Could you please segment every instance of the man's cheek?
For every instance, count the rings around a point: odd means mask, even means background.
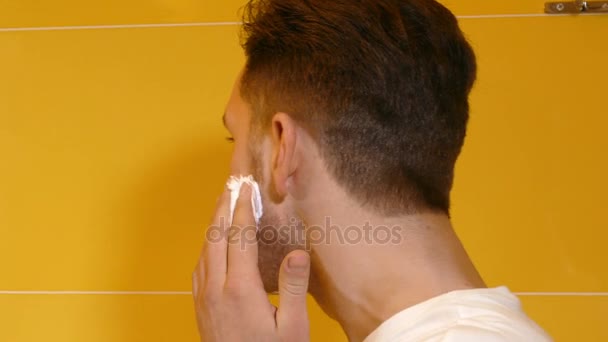
[[[247,175],[251,174],[250,168],[248,164],[247,159],[239,153],[235,152],[232,157],[230,167],[230,174],[233,175],[240,175],[247,176]]]

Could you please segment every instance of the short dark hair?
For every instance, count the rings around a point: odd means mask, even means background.
[[[243,98],[251,105],[253,113],[252,125],[267,127],[274,112],[286,112],[306,128],[317,142],[329,172],[342,187],[362,204],[389,215],[420,212],[426,210],[449,212],[454,166],[464,141],[469,111],[468,96],[476,76],[475,56],[452,13],[438,2],[431,0],[254,0],[245,5],[241,40],[247,59],[240,90]]]

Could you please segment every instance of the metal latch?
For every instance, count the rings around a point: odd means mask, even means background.
[[[545,13],[552,14],[570,14],[593,13],[604,13],[608,14],[608,1],[585,1],[577,0],[572,2],[549,2],[545,4]]]

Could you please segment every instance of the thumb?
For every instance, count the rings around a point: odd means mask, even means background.
[[[310,270],[310,257],[308,253],[302,250],[296,250],[289,253],[282,262],[279,274],[279,307],[277,313],[277,325],[279,333],[283,340],[294,341],[309,341],[309,323],[307,311],[307,294]]]

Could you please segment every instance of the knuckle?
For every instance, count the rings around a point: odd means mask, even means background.
[[[194,271],[191,276],[191,282],[193,286],[193,287],[198,284],[199,280],[198,278],[197,271]]]
[[[307,284],[302,282],[296,281],[283,281],[282,284],[281,288],[283,289],[285,293],[294,296],[301,296],[306,294],[307,290]]]
[[[205,306],[214,306],[220,303],[221,295],[220,291],[215,290],[208,287],[207,286],[204,290],[203,295],[203,302]]]
[[[247,282],[240,280],[228,280],[225,284],[224,291],[228,298],[235,299],[241,299],[247,296],[249,288],[249,286],[247,286]]]

